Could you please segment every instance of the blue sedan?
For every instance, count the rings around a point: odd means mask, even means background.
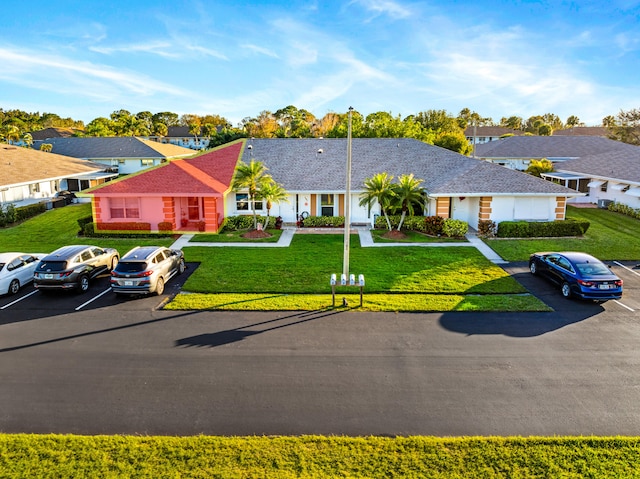
[[[549,279],[560,286],[562,295],[566,298],[577,297],[599,301],[603,301],[621,298],[623,290],[623,281],[611,271],[609,267],[594,257],[584,253],[576,252],[542,252],[531,254],[529,262],[530,272],[535,275],[539,274]]]

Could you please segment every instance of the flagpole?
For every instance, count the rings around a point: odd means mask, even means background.
[[[349,107],[348,116],[347,149],[346,178],[345,209],[345,221],[344,244],[344,250],[343,273],[347,279],[349,277],[349,261],[350,239],[351,207],[351,166],[352,144],[352,117],[353,107]]]

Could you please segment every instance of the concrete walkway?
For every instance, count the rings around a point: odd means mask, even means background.
[[[370,229],[366,227],[355,228],[359,236],[360,243],[362,247],[466,247],[474,247],[484,255],[487,259],[496,264],[505,264],[509,262],[504,260],[475,234],[475,232],[470,232],[465,236],[468,242],[424,243],[374,243]],[[272,243],[260,242],[262,243],[240,242],[229,243],[227,242],[190,242],[194,235],[191,234],[183,235],[172,244],[171,248],[176,249],[180,249],[191,246],[212,247],[253,247],[268,248],[289,247],[297,228],[284,228],[278,242]]]

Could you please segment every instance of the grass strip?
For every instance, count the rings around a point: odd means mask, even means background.
[[[196,234],[189,242],[193,243],[203,242],[220,243],[273,243],[278,242],[282,234],[283,230],[279,229],[268,229],[267,232],[273,236],[258,239],[252,238],[246,238],[242,236],[247,232],[246,230],[240,231],[223,232],[218,234]]]
[[[362,308],[359,294],[347,293],[346,295],[336,290],[336,307],[332,306],[332,294],[264,294],[250,293],[244,294],[224,293],[214,294],[180,293],[163,308],[169,310],[224,310],[247,311],[298,311],[334,309],[374,312],[392,311],[399,312],[435,312],[458,311],[526,311],[530,312],[551,311],[549,307],[535,297],[529,294],[465,295],[413,294],[372,294],[364,293]],[[342,306],[343,297],[347,300],[348,306]]]
[[[382,243],[380,244],[389,243],[463,243],[469,241],[465,238],[452,238],[444,236],[438,237],[430,236],[420,232],[403,230],[403,232],[406,236],[406,238],[400,239],[388,239],[383,237],[389,230],[375,229],[370,232],[375,243]]]
[[[579,478],[590,477],[605,478],[638,477],[640,469],[640,439],[633,437],[527,437],[491,437],[439,438],[418,436],[412,437],[335,437],[313,436],[289,437],[219,437],[211,436],[179,437],[40,435],[8,434],[0,436],[0,470],[3,478],[120,478],[125,477],[133,479],[166,477],[185,478],[299,478],[437,478]]]

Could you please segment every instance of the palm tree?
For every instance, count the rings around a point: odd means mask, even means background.
[[[413,174],[405,174],[401,176],[400,175],[398,183],[393,185],[393,189],[395,193],[395,201],[402,212],[400,221],[396,230],[400,231],[407,213],[408,211],[412,216],[414,213],[414,206],[420,206],[424,209],[426,191],[419,185],[424,181],[421,179],[416,179]]]
[[[235,191],[248,189],[248,197],[254,216],[254,229],[257,229],[257,215],[255,207],[255,202],[259,190],[267,183],[273,181],[271,177],[267,172],[267,168],[262,162],[251,159],[249,165],[241,161],[237,164],[232,183],[232,189]]]
[[[288,196],[286,190],[279,184],[274,181],[269,181],[264,184],[257,193],[257,197],[265,201],[266,202],[267,216],[264,228],[267,229],[270,221],[270,210],[272,207],[273,203],[289,202]]]
[[[376,174],[372,177],[365,180],[364,185],[364,192],[360,194],[359,206],[368,206],[369,212],[376,201],[380,206],[381,211],[385,218],[389,232],[392,228],[387,211],[395,194],[392,183],[394,177],[384,172]]]
[[[30,148],[33,144],[33,138],[31,134],[29,133],[25,133],[23,136],[23,141],[26,147]]]

